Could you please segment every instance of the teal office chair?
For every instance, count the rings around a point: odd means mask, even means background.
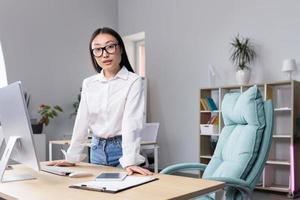
[[[162,170],[161,173],[166,174],[171,174],[177,171],[188,170],[196,170],[204,171],[202,178],[207,179],[225,182],[225,191],[226,199],[234,200],[241,199],[251,199],[253,189],[259,180],[268,157],[271,144],[273,124],[273,108],[270,100],[264,102],[257,86],[253,86],[243,93],[229,93],[225,95],[222,104],[222,114],[224,122],[224,127],[221,132],[215,151],[208,165],[197,163],[187,163],[172,165]],[[198,199],[205,200],[215,199],[215,194],[210,194]]]

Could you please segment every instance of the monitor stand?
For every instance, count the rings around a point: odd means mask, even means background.
[[[15,136],[11,136],[8,141],[0,162],[0,180],[2,183],[5,182],[19,181],[35,179],[36,178],[30,175],[22,175],[8,176],[4,176],[5,171],[10,157],[15,146],[16,145],[21,145],[20,138],[21,137]],[[0,139],[1,145],[3,142],[3,138],[2,141]]]

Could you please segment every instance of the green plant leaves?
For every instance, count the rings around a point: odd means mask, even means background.
[[[54,109],[56,109],[58,111],[63,112],[63,110],[60,106],[56,105],[55,107],[54,105]]]
[[[42,117],[40,121],[39,122],[39,123],[44,124],[47,126],[49,123],[50,119],[53,119],[58,116],[58,112],[63,112],[63,110],[60,106],[56,105],[52,108],[51,106],[42,104],[39,108],[38,114],[39,113],[40,113]]]
[[[237,35],[230,44],[231,44],[232,48],[232,52],[230,58],[234,65],[236,65],[236,67],[242,69],[250,67],[247,65],[253,63],[253,62],[257,56],[256,52],[255,51],[254,45],[251,43],[249,38],[244,38],[238,35]]]

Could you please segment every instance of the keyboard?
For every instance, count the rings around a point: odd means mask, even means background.
[[[42,166],[41,169],[42,171],[58,175],[63,176],[67,176],[73,172],[75,171],[69,169],[65,167],[51,166]]]

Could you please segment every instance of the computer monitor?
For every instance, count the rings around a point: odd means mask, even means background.
[[[4,87],[0,89],[0,121],[2,129],[2,133],[6,142],[6,147],[2,156],[0,164],[0,178],[1,182],[15,181],[20,180],[34,179],[34,177],[27,175],[12,176],[8,177],[4,175],[5,170],[7,166],[9,159],[12,159],[29,167],[37,171],[40,171],[40,166],[38,161],[34,143],[33,139],[32,130],[28,113],[24,98],[24,95],[22,89],[21,82],[16,82]]]

